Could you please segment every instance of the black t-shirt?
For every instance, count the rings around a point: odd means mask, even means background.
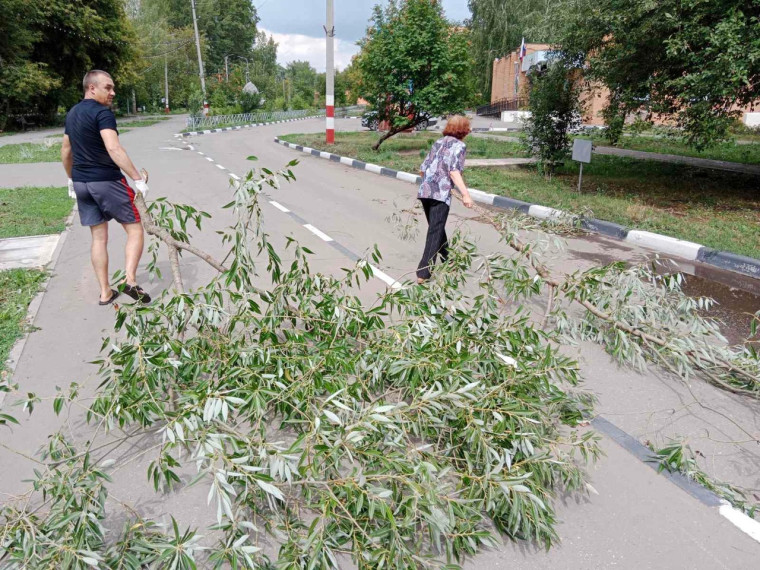
[[[66,116],[64,133],[68,135],[72,148],[73,160],[72,179],[77,182],[87,182],[120,180],[123,176],[119,168],[110,157],[101,136],[100,131],[104,129],[110,129],[117,130],[116,120],[112,110],[92,99],[84,99],[70,110]]]

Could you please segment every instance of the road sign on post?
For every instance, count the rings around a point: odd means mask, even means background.
[[[576,138],[573,142],[572,153],[572,160],[576,161],[580,163],[580,169],[578,187],[578,192],[581,193],[582,186],[583,164],[588,162],[590,164],[593,144],[591,140],[581,139]]]

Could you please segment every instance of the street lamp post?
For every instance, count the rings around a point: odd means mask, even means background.
[[[326,24],[325,28],[326,36],[326,144],[334,144],[335,140],[334,131],[335,126],[334,121],[334,37],[335,33],[334,22],[334,4],[333,0],[326,0]]]
[[[204,115],[208,114],[208,104],[206,100],[206,93],[204,71],[199,36],[195,6],[195,1],[191,0],[194,31],[199,67],[199,73],[201,86],[203,97],[203,111]]]
[[[250,82],[249,75],[249,62],[248,58],[243,57],[236,54],[228,54],[224,56],[225,63],[225,67],[226,81],[227,83],[229,81],[228,60],[229,57],[237,57],[246,61],[246,82]]]

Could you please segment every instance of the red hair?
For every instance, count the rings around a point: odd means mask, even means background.
[[[456,115],[449,118],[443,133],[444,136],[451,136],[461,140],[471,132],[470,122],[467,117],[460,115]]]

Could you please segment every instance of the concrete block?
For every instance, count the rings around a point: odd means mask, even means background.
[[[609,236],[618,239],[625,239],[628,233],[628,228],[618,224],[592,218],[581,218],[581,227],[587,230]]]
[[[661,253],[672,255],[684,258],[688,260],[696,260],[702,245],[659,234],[637,230],[630,230],[624,240],[630,242],[646,247],[650,248]]]
[[[522,201],[495,195],[493,201],[493,206],[506,209],[515,209],[527,214],[529,211],[531,204]]]
[[[712,265],[724,269],[740,273],[756,278],[760,278],[760,260],[728,252],[715,250],[707,247],[702,247],[699,251],[697,261]]]
[[[398,179],[406,182],[415,183],[417,182],[418,176],[410,173],[404,172],[397,172],[396,177]]]
[[[555,220],[567,219],[570,216],[566,212],[539,205],[530,205],[528,212],[529,215],[540,219]]]
[[[495,196],[492,194],[481,191],[473,188],[468,188],[469,192],[473,200],[479,203],[489,205],[493,205]]]

